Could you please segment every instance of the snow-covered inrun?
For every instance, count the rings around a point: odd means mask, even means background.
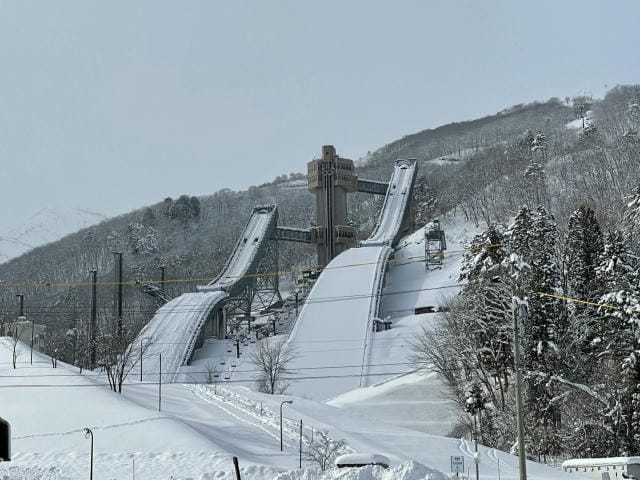
[[[368,239],[361,242],[361,246],[392,245],[397,239],[404,218],[411,201],[412,189],[417,171],[417,166],[415,161],[399,161],[396,165],[389,184],[382,209],[377,223],[372,233]]]
[[[371,322],[376,313],[386,262],[393,251],[389,246],[354,248],[340,254],[327,265],[309,294],[291,333],[289,343],[296,355],[290,367],[297,373],[290,387],[294,394],[320,400],[328,399],[336,395],[368,384],[367,367],[369,361],[367,348],[371,334]]]
[[[272,207],[256,207],[253,212],[222,273],[218,278],[205,287],[201,287],[201,291],[223,289],[227,291],[252,270],[251,266],[256,266],[255,261],[265,241],[269,241],[269,229],[273,227],[277,218],[277,210]]]
[[[404,219],[409,206],[416,173],[416,161],[398,161],[389,184],[379,219],[370,237],[360,243],[361,247],[349,249],[336,257],[326,266],[308,296],[289,339],[289,344],[296,356],[290,368],[297,373],[291,384],[291,392],[313,399],[323,400],[359,387],[363,387],[375,382],[375,373],[371,372],[370,344],[374,320],[378,314],[385,272]],[[329,375],[318,375],[319,368],[331,371]],[[333,349],[335,355],[325,355]]]
[[[163,371],[162,380],[172,382],[176,380],[180,367],[188,362],[191,357],[199,334],[212,312],[220,309],[237,285],[245,281],[246,276],[256,271],[261,251],[268,240],[277,220],[277,209],[273,206],[255,207],[223,271],[219,277],[206,286],[200,287],[198,293],[186,293],[161,307],[131,345],[131,363],[145,364],[141,371],[141,375],[151,375],[156,378]]]
[[[170,301],[159,309],[131,346],[131,361],[134,367],[139,368],[143,379],[157,382],[161,373],[163,382],[175,382],[180,367],[185,361],[194,345],[194,340],[207,319],[209,313],[228,297],[228,293],[221,291],[210,292],[186,293]]]

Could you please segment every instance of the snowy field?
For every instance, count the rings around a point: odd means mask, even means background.
[[[246,357],[253,345],[243,346],[243,356],[235,362],[225,343],[211,343],[197,353],[193,365],[184,369],[189,378],[201,379],[204,366],[223,363],[229,378],[221,374],[218,385],[162,384],[160,406],[158,384],[145,378],[142,383],[133,372],[120,396],[110,391],[99,374],[83,372],[72,366],[61,364],[55,370],[46,356],[34,353],[34,365],[29,364],[29,349],[22,344],[16,370],[11,367],[11,340],[0,339],[0,416],[11,423],[13,461],[0,464],[0,480],[39,479],[64,480],[89,478],[91,440],[85,437],[84,428],[90,428],[94,436],[94,480],[129,479],[235,479],[232,457],[238,456],[243,479],[370,480],[413,480],[450,478],[450,456],[463,455],[469,476],[475,478],[473,445],[464,440],[445,437],[456,417],[438,382],[430,373],[414,371],[407,360],[410,341],[419,329],[432,323],[435,314],[413,315],[415,307],[439,305],[444,297],[454,293],[462,246],[473,234],[475,229],[442,220],[450,247],[442,268],[427,271],[419,257],[424,256],[424,245],[420,232],[404,239],[388,272],[381,306],[383,315],[391,317],[392,329],[373,334],[370,360],[376,380],[369,387],[354,389],[322,403],[305,397],[304,392],[291,396],[270,396],[251,391]],[[371,468],[321,471],[304,459],[299,470],[300,420],[303,426],[303,450],[319,429],[328,431],[332,439],[345,439],[349,451],[381,453],[391,459],[391,469]],[[480,446],[480,478],[512,480],[518,478],[516,456]],[[528,468],[529,479],[580,478],[530,461]],[[318,376],[329,376],[334,369],[321,369],[335,359],[337,345],[318,356]],[[279,408],[284,399],[294,403],[284,405],[283,452],[280,451]]]

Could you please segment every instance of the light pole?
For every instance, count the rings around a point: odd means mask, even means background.
[[[142,337],[140,341],[140,382],[144,381],[143,380],[143,368],[142,364],[143,360],[143,341],[145,340],[149,340],[152,338],[150,337]]]
[[[93,450],[94,452],[93,441],[94,439],[92,430],[88,428],[84,429],[85,434],[85,438],[90,438],[91,442],[90,457],[90,480],[94,479],[93,478]]]
[[[286,404],[291,404],[294,402],[291,400],[286,400],[280,403],[280,450],[283,451],[283,427],[282,412],[283,406],[286,402]]]
[[[160,352],[159,357],[159,375],[158,392],[159,396],[158,401],[158,410],[160,413],[161,409],[161,400],[162,380],[162,355]]]
[[[295,306],[296,318],[298,317],[299,313],[299,296],[302,291],[299,287],[297,287],[294,289],[295,299]]]

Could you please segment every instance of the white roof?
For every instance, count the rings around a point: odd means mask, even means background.
[[[390,465],[390,460],[385,456],[380,454],[370,453],[348,453],[340,456],[336,458],[335,463],[337,465],[360,465],[379,464]]]
[[[563,462],[562,467],[565,468],[570,468],[590,466],[615,465],[640,464],[640,457],[606,457],[604,458],[594,458],[572,459]]]

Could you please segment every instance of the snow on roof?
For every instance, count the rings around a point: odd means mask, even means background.
[[[390,462],[389,458],[383,455],[374,453],[350,453],[348,454],[344,454],[336,458],[335,462],[336,466],[345,465],[360,465],[379,464],[389,466]]]
[[[569,468],[591,466],[613,465],[617,465],[640,464],[640,457],[606,457],[602,458],[592,458],[570,459],[562,463],[562,468]]]

